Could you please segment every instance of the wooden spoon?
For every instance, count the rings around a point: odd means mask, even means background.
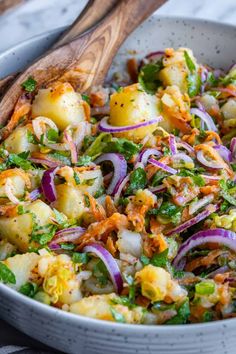
[[[54,44],[52,48],[56,48],[67,43],[71,41],[88,30],[94,26],[114,7],[118,0],[89,0],[87,4],[83,10],[75,21],[69,29],[65,31],[58,41]],[[14,73],[7,76],[0,80],[0,95],[1,97],[6,90],[13,82],[16,78],[19,73]]]
[[[54,50],[34,63],[23,73],[19,76],[3,97],[0,103],[0,124],[5,124],[11,113],[18,99],[23,92],[21,85],[28,77],[33,76],[39,87],[43,84],[48,84],[52,81],[56,80],[67,81],[77,86],[79,91],[83,92],[95,85],[103,83],[105,77],[115,54],[122,43],[133,30],[159,7],[167,0],[121,0],[110,14],[97,26],[92,30],[75,40]]]

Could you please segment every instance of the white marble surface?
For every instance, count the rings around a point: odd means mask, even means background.
[[[71,23],[85,5],[88,0],[27,0],[26,3],[0,17],[0,52],[28,38],[43,32]],[[158,10],[159,14],[171,16],[171,15],[180,16],[195,17],[219,21],[236,25],[236,0],[169,0],[162,8]]]

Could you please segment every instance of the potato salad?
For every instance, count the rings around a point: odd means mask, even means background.
[[[22,93],[8,122],[0,131],[0,281],[18,292],[35,300],[71,313],[96,319],[131,324],[170,325],[213,321],[236,316],[236,96],[236,65],[225,71],[198,62],[189,48],[167,49],[149,54],[141,60],[130,58],[127,64],[127,72],[115,74],[113,79],[103,86],[95,87],[85,94],[78,91],[74,82],[65,81],[65,76],[41,88],[32,76],[22,83]]]

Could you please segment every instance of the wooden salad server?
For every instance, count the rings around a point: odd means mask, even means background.
[[[69,29],[65,31],[65,32],[53,46],[52,48],[56,48],[67,43],[71,41],[80,35],[87,31],[94,26],[114,7],[118,0],[89,0],[87,4],[83,10],[75,21]],[[0,80],[0,97],[4,92],[12,83],[19,73],[14,73],[1,79]]]
[[[23,91],[21,85],[27,78],[32,77],[37,81],[37,87],[48,85],[53,81],[57,80],[70,82],[80,92],[84,92],[88,90],[93,86],[103,83],[108,70],[119,47],[132,31],[167,0],[121,0],[107,16],[94,28],[73,41],[51,51],[46,55],[37,60],[18,77],[3,97],[0,103],[0,124],[5,124],[13,111],[14,107]]]

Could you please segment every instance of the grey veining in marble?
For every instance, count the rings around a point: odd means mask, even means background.
[[[37,34],[71,23],[86,4],[87,0],[28,0],[25,4],[7,13],[0,18],[0,52],[20,42]],[[195,17],[219,21],[231,24],[236,24],[236,0],[170,0],[159,10],[159,14],[191,17]]]

